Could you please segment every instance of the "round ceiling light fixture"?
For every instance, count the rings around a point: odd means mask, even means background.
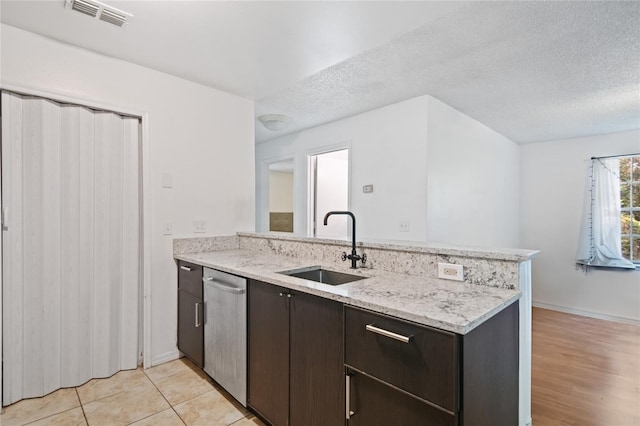
[[[283,130],[287,128],[291,122],[291,118],[288,116],[280,114],[266,114],[258,117],[257,119],[261,122],[263,126],[269,130],[274,131],[279,131]]]

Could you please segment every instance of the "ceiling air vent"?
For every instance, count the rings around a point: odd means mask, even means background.
[[[83,13],[92,17],[96,17],[100,8],[99,6],[82,0],[75,0],[71,2],[71,9]]]
[[[107,5],[101,2],[94,0],[65,0],[65,6],[71,9],[100,20],[120,27],[124,26],[133,15]]]
[[[122,27],[127,21],[127,16],[107,9],[103,9],[99,17],[100,20]]]

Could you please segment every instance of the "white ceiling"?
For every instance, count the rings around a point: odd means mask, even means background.
[[[640,2],[552,2],[448,2],[414,1],[368,2],[122,1],[106,2],[135,16],[123,30],[64,8],[64,0],[36,1],[1,1],[1,22],[256,100],[256,115],[281,112],[294,118],[290,129],[273,133],[256,123],[256,141],[262,141],[420,95],[430,94],[519,143],[572,137],[640,128]]]

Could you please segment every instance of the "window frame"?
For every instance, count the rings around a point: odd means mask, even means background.
[[[640,215],[640,202],[638,205],[634,204],[634,191],[640,191],[640,154],[624,156],[619,158],[621,170],[620,171],[620,181],[621,203],[620,207],[622,223],[622,218],[625,214],[629,214],[629,226],[628,233],[624,233],[624,227],[621,226],[621,241],[629,239],[629,253],[627,257],[623,250],[623,257],[639,266],[640,264],[640,257],[634,259],[634,241],[640,241],[640,232],[634,232],[634,228],[633,223],[634,213]],[[623,180],[622,161],[629,159],[629,180]],[[629,185],[629,207],[623,207],[623,189],[624,185]],[[636,180],[634,180],[633,165],[634,163],[638,164],[638,170],[636,173]]]

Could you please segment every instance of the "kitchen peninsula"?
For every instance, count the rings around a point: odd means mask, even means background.
[[[341,349],[340,364],[344,363],[340,396],[329,402],[343,407],[336,420],[348,418],[350,424],[366,424],[368,416],[380,417],[381,413],[367,408],[377,406],[377,398],[393,401],[409,424],[415,420],[410,416],[433,419],[433,424],[478,424],[479,419],[513,419],[512,424],[526,425],[530,417],[530,261],[538,251],[509,249],[504,250],[446,247],[418,244],[412,246],[379,242],[358,243],[358,250],[367,255],[366,268],[350,269],[340,259],[349,242],[270,234],[239,233],[233,236],[174,240],[174,256],[177,260],[240,276],[249,280],[249,406],[266,420],[278,425],[300,423],[305,416],[295,418],[296,413],[305,411],[294,402],[296,378],[291,378],[291,390],[285,390],[292,400],[279,404],[265,403],[257,393],[251,398],[252,385],[258,389],[260,366],[252,365],[251,353],[259,341],[251,336],[252,306],[259,303],[253,297],[263,292],[265,297],[259,304],[267,303],[270,290],[274,295],[290,299],[286,325],[293,340],[298,324],[304,323],[303,317],[293,320],[296,304],[306,304],[305,310],[313,310],[314,303],[322,301],[341,316],[335,334]],[[281,272],[313,266],[365,278],[345,284],[333,286],[286,275]],[[403,347],[402,343],[387,342],[378,334],[385,333],[393,339],[427,347],[439,341],[437,349],[425,349],[418,358],[399,360],[399,364],[412,366],[418,369],[407,373],[386,357]],[[460,282],[437,278],[438,263],[464,265],[464,280]],[[412,383],[407,377],[420,375],[420,368],[425,369],[425,383]],[[511,402],[486,396],[510,392]],[[294,375],[294,346],[291,346],[291,373],[288,364],[286,373]],[[380,358],[372,361],[360,354],[363,350]],[[449,359],[449,364],[420,366],[425,362],[442,362]],[[259,313],[254,315],[254,322],[266,320]],[[429,370],[437,368],[443,378]]]

